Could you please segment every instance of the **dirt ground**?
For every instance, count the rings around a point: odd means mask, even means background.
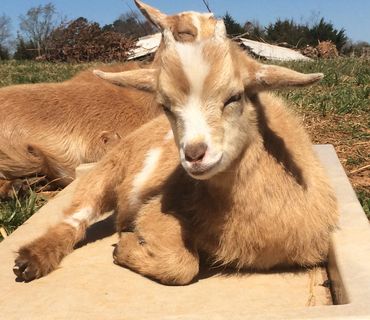
[[[369,122],[370,118],[366,118],[363,114],[359,115],[349,114],[345,115],[329,114],[324,117],[316,112],[304,112],[303,117],[303,122],[310,134],[313,143],[326,144],[326,143],[334,145],[335,149],[342,164],[351,182],[357,193],[362,192],[369,197],[370,191],[370,141],[368,138],[370,134]]]

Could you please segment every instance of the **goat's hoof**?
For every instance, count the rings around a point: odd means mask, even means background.
[[[118,264],[118,248],[117,248],[118,246],[116,245],[113,251],[113,260],[115,264]]]
[[[38,258],[30,254],[29,250],[21,250],[21,251],[15,261],[15,264],[13,268],[13,273],[17,276],[18,280],[22,280],[28,282],[40,277],[48,272],[45,269],[44,272],[42,266]]]
[[[13,269],[14,274],[19,278],[17,279],[23,280],[27,282],[36,279],[38,275],[37,268],[37,267],[34,262],[29,261],[26,259],[20,257],[16,259]]]

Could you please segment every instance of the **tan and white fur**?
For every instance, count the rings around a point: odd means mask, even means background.
[[[0,179],[13,179],[35,175],[45,175],[57,185],[64,186],[73,180],[76,168],[79,164],[97,161],[123,137],[163,112],[156,105],[153,93],[113,85],[107,82],[103,83],[92,74],[90,69],[63,83],[48,83],[10,86],[0,89]],[[185,12],[169,16],[139,1],[134,1],[140,9],[159,29],[170,28],[178,41],[195,41],[209,37],[214,28],[216,20],[208,13],[203,14],[191,12]],[[144,65],[137,63],[127,63],[122,65],[106,66],[103,70],[117,72],[140,69]],[[151,66],[155,66],[160,55],[161,47],[157,52]],[[5,182],[0,180],[0,185]]]
[[[56,267],[64,256],[72,251],[75,244],[83,238],[87,227],[106,210],[117,209],[117,228],[121,239],[114,251],[114,259],[116,263],[166,284],[189,284],[199,273],[199,255],[205,256],[209,265],[265,270],[278,266],[311,266],[323,262],[326,258],[330,235],[336,225],[337,209],[334,194],[314,153],[309,139],[298,120],[289,112],[281,99],[263,91],[280,87],[309,85],[321,79],[323,74],[302,74],[285,68],[261,64],[245,55],[237,46],[227,40],[223,23],[218,22],[212,39],[180,44],[167,29],[164,33],[164,46],[158,67],[147,71],[145,82],[139,85],[155,92],[159,104],[164,108],[166,116],[160,116],[140,128],[121,141],[79,184],[71,207],[66,210],[64,220],[40,237],[20,248],[14,271],[18,277],[28,281],[45,275]],[[114,81],[127,86],[138,86],[139,79],[130,71],[115,77]],[[98,72],[101,77],[110,79],[115,75]]]

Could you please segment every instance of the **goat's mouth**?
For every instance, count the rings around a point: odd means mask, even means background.
[[[210,178],[218,172],[217,168],[219,164],[221,161],[222,157],[221,157],[216,161],[212,163],[207,163],[197,162],[190,164],[189,163],[183,164],[184,169],[186,170],[189,175],[196,179],[201,180],[209,179]]]

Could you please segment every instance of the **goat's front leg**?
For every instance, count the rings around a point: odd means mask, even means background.
[[[13,270],[17,277],[22,280],[29,281],[44,276],[56,268],[64,257],[71,252],[76,244],[84,238],[88,226],[90,225],[103,213],[113,209],[116,205],[115,194],[115,186],[120,179],[124,179],[123,174],[123,168],[119,166],[123,163],[113,158],[101,162],[94,169],[81,179],[74,196],[71,205],[64,213],[63,219],[56,225],[50,228],[45,234],[19,249]]]
[[[191,243],[188,238],[185,226],[178,218],[170,214],[161,213],[161,205],[159,197],[142,206],[134,222],[134,231],[121,233],[120,240],[115,249],[113,254],[115,263],[129,268],[141,274],[157,280],[164,284],[177,285],[184,285],[190,283],[199,271],[199,259],[197,251],[193,248]]]
[[[13,270],[17,277],[21,280],[29,281],[44,276],[56,268],[59,264],[63,257],[70,253],[73,249],[74,245],[83,237],[85,226],[81,226],[75,227],[66,222],[61,222],[55,226],[51,227],[45,234],[28,244],[23,246],[19,249]]]

